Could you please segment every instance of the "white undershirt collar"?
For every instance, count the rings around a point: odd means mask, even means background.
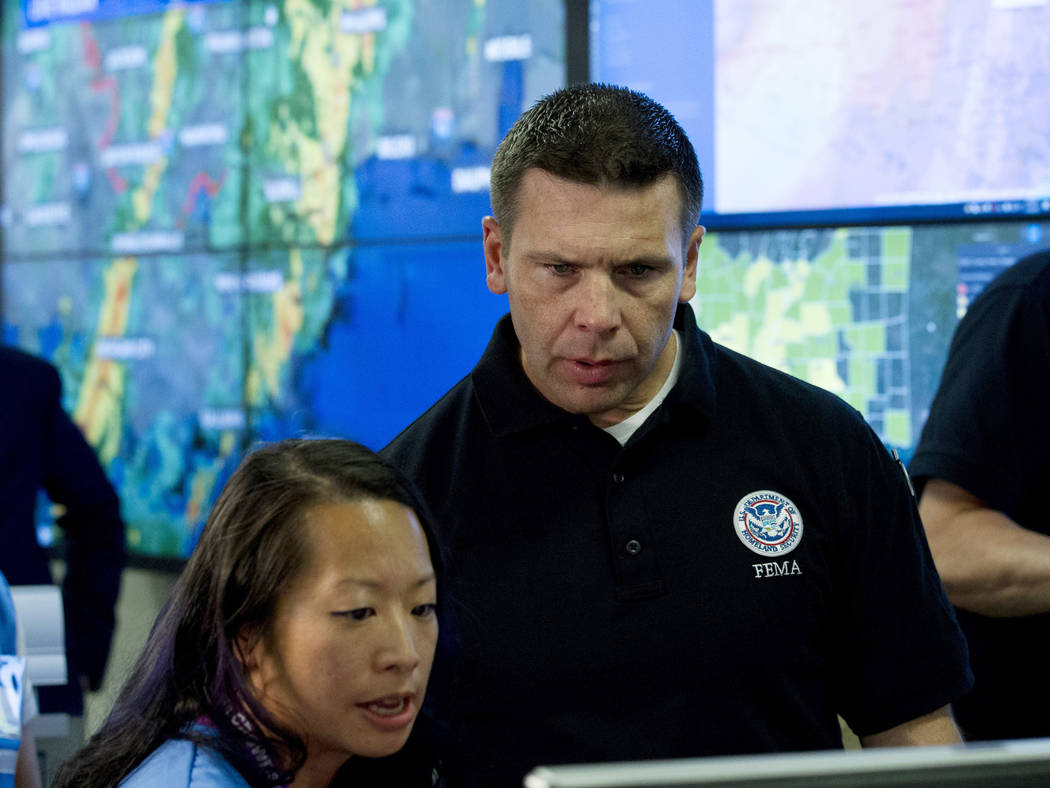
[[[644,407],[623,421],[603,429],[618,441],[623,447],[634,433],[662,403],[679,379],[682,361],[681,344],[681,335],[677,330],[672,329],[675,345],[675,358],[671,369],[661,388]]]

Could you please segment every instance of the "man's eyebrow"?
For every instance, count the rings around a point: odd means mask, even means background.
[[[671,264],[673,261],[670,256],[658,255],[640,255],[624,261],[620,264],[624,265],[641,264],[657,267]]]
[[[572,264],[574,261],[566,258],[554,251],[535,251],[525,253],[521,256],[527,260],[535,262],[557,263]]]
[[[672,264],[672,258],[668,255],[649,255],[643,254],[619,260],[613,261],[613,265],[621,266],[639,264],[654,267],[660,267]],[[579,261],[564,257],[557,252],[538,251],[521,254],[524,259],[531,262],[553,264],[580,265]]]

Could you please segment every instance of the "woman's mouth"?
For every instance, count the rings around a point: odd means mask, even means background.
[[[411,725],[415,718],[417,709],[412,697],[407,695],[389,696],[357,705],[365,711],[367,717],[373,725],[385,730],[399,730]]]
[[[374,701],[366,704],[367,709],[381,716],[395,716],[403,711],[407,703],[407,698],[402,696],[397,698]]]

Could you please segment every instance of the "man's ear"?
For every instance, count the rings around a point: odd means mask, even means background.
[[[483,244],[486,267],[486,283],[490,291],[498,295],[507,294],[507,288],[504,267],[505,259],[503,253],[504,249],[500,225],[494,217],[487,216],[482,219],[483,235]]]
[[[679,303],[687,303],[696,293],[696,284],[699,262],[699,250],[706,228],[701,225],[697,225],[690,235],[686,249],[682,285],[679,297]]]

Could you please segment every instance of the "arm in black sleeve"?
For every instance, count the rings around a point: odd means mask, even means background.
[[[124,526],[120,514],[119,500],[95,453],[79,429],[61,407],[61,384],[54,370],[54,396],[49,408],[53,414],[47,440],[44,485],[50,499],[66,509],[57,522],[65,531],[67,546],[67,568],[63,586],[68,652],[71,665],[81,676],[70,676],[72,682],[82,676],[91,690],[100,686],[109,652],[115,621],[114,613],[125,556]]]

